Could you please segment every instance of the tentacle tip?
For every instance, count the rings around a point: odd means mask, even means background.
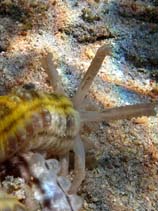
[[[98,51],[98,52],[102,53],[102,52],[106,54],[107,55],[111,56],[112,54],[112,46],[108,44],[105,44],[99,48]]]

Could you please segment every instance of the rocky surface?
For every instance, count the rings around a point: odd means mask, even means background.
[[[58,65],[58,69],[64,86],[69,96],[74,95],[79,83],[95,54],[98,47],[105,43],[109,44],[113,46],[113,53],[111,57],[106,58],[104,63],[90,90],[85,106],[92,109],[104,109],[108,107],[145,102],[156,99],[158,95],[158,10],[158,5],[157,1],[125,0],[92,0],[80,1],[62,0],[32,1],[4,0],[0,2],[0,94],[8,93],[11,89],[22,84],[32,82],[40,89],[47,90],[51,90],[47,76],[42,67],[40,61],[43,50],[49,48],[53,53]],[[89,124],[85,126],[82,131],[82,135],[91,139],[92,143],[98,145],[98,150],[94,153],[98,163],[95,168],[87,170],[86,178],[81,188],[80,193],[84,199],[84,206],[83,210],[90,211],[95,210],[99,211],[150,210],[158,210],[158,205],[157,201],[158,193],[157,154],[158,146],[157,117],[153,117],[147,118],[144,117],[136,119],[116,122],[108,124],[104,122],[99,124]]]

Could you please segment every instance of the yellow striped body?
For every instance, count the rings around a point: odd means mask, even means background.
[[[20,203],[16,197],[11,195],[7,194],[4,192],[0,190],[0,211],[7,210],[21,210],[26,211],[26,207],[21,203]]]
[[[0,162],[2,162],[14,155],[14,154],[24,152],[22,151],[32,150],[40,152],[46,152],[49,154],[53,154],[57,155],[62,154],[70,150],[73,145],[73,139],[79,131],[80,126],[80,122],[79,113],[74,109],[71,101],[67,97],[63,96],[59,96],[55,94],[50,94],[36,91],[31,89],[29,90],[22,88],[14,92],[9,95],[4,96],[0,96]]]

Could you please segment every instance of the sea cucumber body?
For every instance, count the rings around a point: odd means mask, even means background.
[[[74,109],[71,101],[67,97],[54,94],[50,94],[41,92],[38,92],[34,90],[27,90],[22,88],[14,92],[9,95],[4,96],[0,96],[0,163],[8,159],[15,154],[30,150],[41,152],[45,152],[49,154],[57,155],[64,154],[72,148],[73,144],[73,140],[79,131],[80,125],[80,120],[79,113]]]

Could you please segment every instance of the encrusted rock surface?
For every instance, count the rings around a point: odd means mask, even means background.
[[[84,1],[60,0],[34,1],[4,0],[0,1],[0,94],[8,93],[11,89],[22,84],[32,82],[40,89],[47,90],[51,90],[49,82],[46,74],[41,66],[40,60],[43,50],[48,48],[53,52],[63,84],[69,96],[74,95],[79,83],[90,63],[98,47],[105,43],[113,45],[113,54],[105,60],[91,88],[85,104],[86,108],[97,109],[104,109],[108,107],[145,102],[155,99],[158,95],[158,1],[124,0],[88,0]],[[112,211],[137,210],[141,211],[150,210],[158,210],[158,205],[157,201],[158,193],[157,155],[158,145],[158,117],[153,117],[147,118],[143,117],[136,119],[116,122],[108,124],[104,122],[99,124],[89,124],[85,126],[81,132],[83,136],[87,137],[99,147],[95,152],[95,159],[98,159],[97,165],[94,169],[88,170],[85,181],[81,187],[80,194],[84,199],[84,211]]]

